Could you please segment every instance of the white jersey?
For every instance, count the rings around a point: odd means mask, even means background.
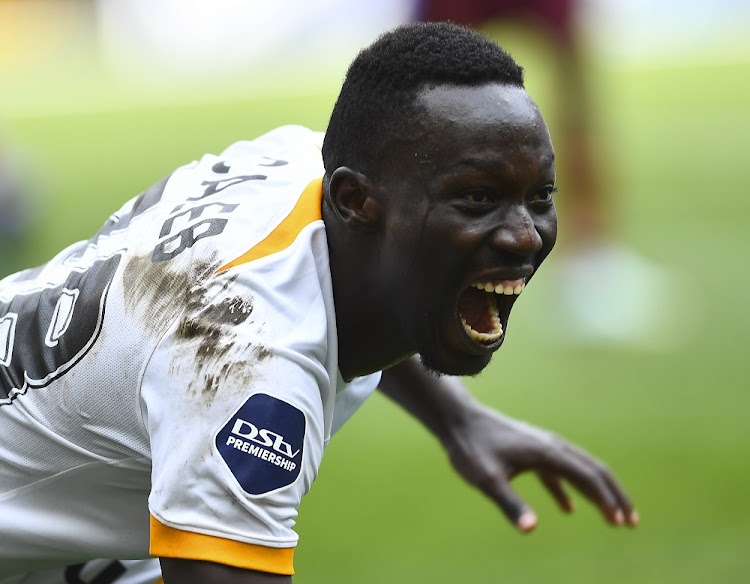
[[[0,580],[24,572],[101,558],[175,557],[210,561],[263,571],[290,574],[297,536],[292,529],[301,497],[310,489],[329,438],[377,386],[379,374],[344,382],[338,372],[336,327],[325,228],[321,218],[322,134],[290,125],[251,141],[234,144],[218,157],[209,155],[180,169],[123,207],[91,240],[71,246],[47,264],[0,281],[0,436]]]

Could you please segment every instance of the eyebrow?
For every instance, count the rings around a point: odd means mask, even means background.
[[[474,169],[488,172],[492,172],[506,169],[509,165],[505,160],[501,159],[469,158],[458,161],[452,168],[472,170]],[[546,168],[552,167],[555,162],[555,156],[553,152],[552,155],[544,156],[541,161],[542,166]]]

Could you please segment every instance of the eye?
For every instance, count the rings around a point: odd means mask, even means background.
[[[492,197],[485,191],[470,191],[465,193],[460,196],[464,201],[472,203],[484,204],[492,202]]]
[[[533,194],[529,197],[530,203],[545,204],[551,204],[553,199],[553,194],[557,192],[557,188],[553,186],[547,186]]]

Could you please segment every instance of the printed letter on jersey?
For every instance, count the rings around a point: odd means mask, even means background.
[[[294,406],[266,394],[257,394],[250,397],[217,434],[216,445],[220,454],[243,489],[251,495],[260,495],[293,483],[299,475],[301,464],[305,431],[305,415]]]

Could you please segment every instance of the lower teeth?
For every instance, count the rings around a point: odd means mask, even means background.
[[[491,333],[480,332],[476,331],[462,319],[462,322],[467,333],[475,340],[482,342],[493,342],[499,339],[503,333],[502,325],[499,321],[495,322],[495,330]]]

